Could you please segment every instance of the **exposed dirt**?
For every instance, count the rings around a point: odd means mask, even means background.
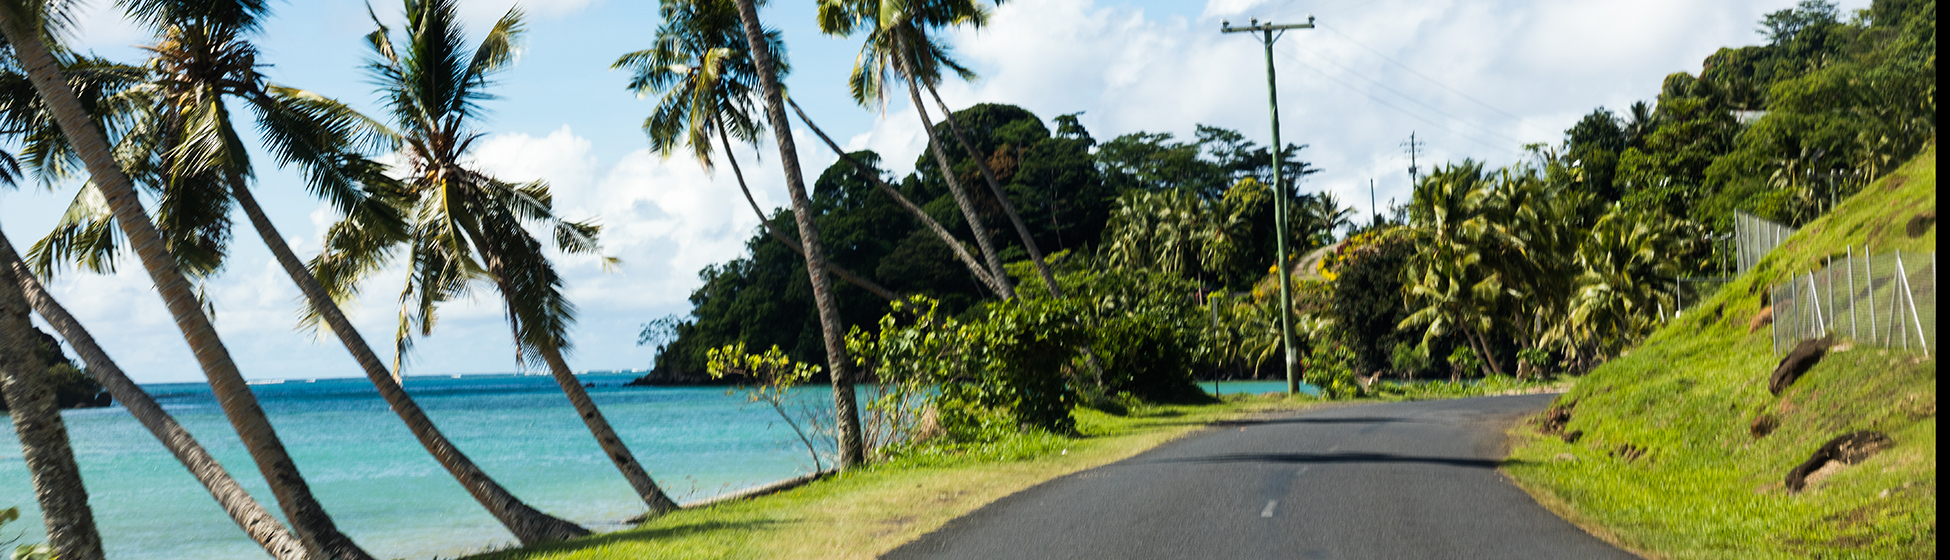
[[[1790,470],[1785,480],[1785,487],[1792,492],[1800,492],[1812,483],[1832,475],[1847,466],[1857,464],[1894,445],[1894,441],[1885,434],[1871,431],[1859,431],[1842,435],[1830,440],[1815,451],[1808,460]]]
[[[1771,324],[1773,320],[1773,308],[1769,306],[1762,309],[1749,321],[1749,334],[1756,332],[1761,328]]]
[[[1933,209],[1917,213],[1908,221],[1905,228],[1905,232],[1909,237],[1914,238],[1919,237],[1928,231],[1929,228],[1933,226],[1936,217]]]
[[[1769,389],[1772,394],[1779,395],[1822,359],[1833,342],[1832,337],[1823,337],[1818,339],[1805,340],[1798,344],[1777,366],[1770,377]]]
[[[1541,434],[1556,435],[1568,443],[1573,443],[1583,434],[1582,430],[1567,433],[1564,429],[1570,420],[1577,401],[1573,400],[1561,405],[1554,405],[1538,416],[1535,421]]]
[[[1763,413],[1754,418],[1749,427],[1750,435],[1755,439],[1759,439],[1768,435],[1779,426],[1779,419],[1771,414]]]

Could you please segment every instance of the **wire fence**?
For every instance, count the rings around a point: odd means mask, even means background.
[[[1670,316],[1675,319],[1686,310],[1703,302],[1714,295],[1722,287],[1732,281],[1732,277],[1681,277],[1674,281],[1671,291],[1674,308]]]
[[[1736,273],[1743,273],[1753,267],[1770,251],[1781,244],[1797,230],[1778,223],[1766,220],[1737,210],[1734,214],[1735,239]]]
[[[1927,357],[1936,344],[1936,253],[1892,253],[1870,256],[1851,247],[1843,255],[1829,258],[1820,268],[1796,275],[1770,287],[1773,310],[1772,330],[1775,353],[1785,352],[1801,341],[1831,334],[1849,338],[1861,344],[1918,351]]]

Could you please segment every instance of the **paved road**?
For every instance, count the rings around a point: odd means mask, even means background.
[[[882,557],[892,559],[990,559],[1286,558],[1321,559],[1498,558],[1591,559],[1633,558],[1548,512],[1496,471],[1504,456],[1502,432],[1516,421],[1549,405],[1552,394],[1343,407],[1223,425],[1113,464],[1050,481],[986,506]]]

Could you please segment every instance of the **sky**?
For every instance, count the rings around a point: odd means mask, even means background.
[[[1270,142],[1264,48],[1250,35],[1220,33],[1221,21],[1299,23],[1312,14],[1316,28],[1287,31],[1273,47],[1283,141],[1307,146],[1300,158],[1323,170],[1299,185],[1303,192],[1328,192],[1366,217],[1371,194],[1379,207],[1407,198],[1409,161],[1403,145],[1414,132],[1422,168],[1469,158],[1499,166],[1519,161],[1524,143],[1561,143],[1564,130],[1599,106],[1617,110],[1654,97],[1666,74],[1699,71],[1701,61],[1719,47],[1758,44],[1761,15],[1792,6],[1794,0],[1229,0],[1191,1],[1011,0],[995,8],[987,27],[948,31],[952,51],[981,76],[973,82],[946,81],[940,93],[956,109],[981,102],[1017,104],[1046,119],[1073,112],[1098,140],[1141,131],[1171,133],[1188,140],[1198,123],[1233,129],[1262,144]],[[579,310],[569,362],[576,371],[650,368],[655,349],[635,345],[640,324],[688,311],[700,268],[740,257],[757,224],[729,173],[707,174],[693,159],[649,154],[640,125],[655,103],[625,90],[626,74],[608,68],[622,54],[648,47],[659,19],[654,1],[554,0],[525,3],[529,32],[516,66],[499,77],[473,158],[479,166],[507,180],[548,180],[559,216],[600,221],[604,253],[622,262],[609,272],[592,256],[560,256],[555,261]],[[353,377],[361,372],[336,340],[297,328],[298,293],[238,212],[230,262],[207,286],[219,332],[247,379]],[[909,173],[926,140],[903,94],[883,107],[853,104],[844,85],[859,45],[857,39],[819,34],[812,0],[772,0],[760,17],[782,31],[794,72],[784,81],[794,97],[847,149],[874,149],[897,174]],[[201,381],[200,370],[132,254],[111,276],[65,269],[49,280],[50,288],[133,379],[144,383]],[[361,37],[375,28],[363,3],[341,0],[279,1],[257,42],[271,80],[339,99],[366,113],[381,116]],[[445,305],[434,335],[419,341],[407,362],[407,376],[515,372],[521,368],[495,292],[483,285],[472,298]],[[318,253],[320,235],[338,216],[306,193],[299,178],[259,152],[255,193],[301,259]],[[50,231],[78,184],[0,186],[0,226],[21,250]],[[109,0],[93,0],[71,40],[78,49],[124,62],[139,63],[150,33],[123,18]],[[376,351],[389,358],[404,273],[397,265],[373,278],[347,312]],[[769,141],[734,150],[762,207],[787,204],[778,151]],[[515,3],[508,0],[461,1],[472,41]],[[837,158],[795,121],[793,129],[805,174],[812,178]],[[381,20],[397,28],[400,5],[379,1],[373,8]],[[1866,0],[1842,1],[1844,14],[1867,6]]]

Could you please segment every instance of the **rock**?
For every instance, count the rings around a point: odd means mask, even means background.
[[[1554,456],[1552,460],[1559,462],[1576,462],[1576,457],[1570,453],[1559,453]]]
[[[1756,332],[1761,328],[1771,324],[1773,320],[1773,312],[1772,305],[1764,308],[1751,319],[1749,323],[1749,334]]]
[[[1894,441],[1885,434],[1871,431],[1857,431],[1833,438],[1816,450],[1808,460],[1790,470],[1785,480],[1785,486],[1792,492],[1800,492],[1811,483],[1831,475],[1849,465],[1857,464],[1894,445]],[[1831,464],[1837,465],[1829,470]]]
[[[1826,337],[1802,341],[1777,365],[1769,380],[1769,389],[1772,394],[1779,395],[1822,359],[1832,342],[1832,337]]]
[[[1935,215],[1934,210],[1928,210],[1914,215],[1906,225],[1905,230],[1907,236],[1913,238],[1921,236],[1928,231],[1928,229],[1934,225]]]

